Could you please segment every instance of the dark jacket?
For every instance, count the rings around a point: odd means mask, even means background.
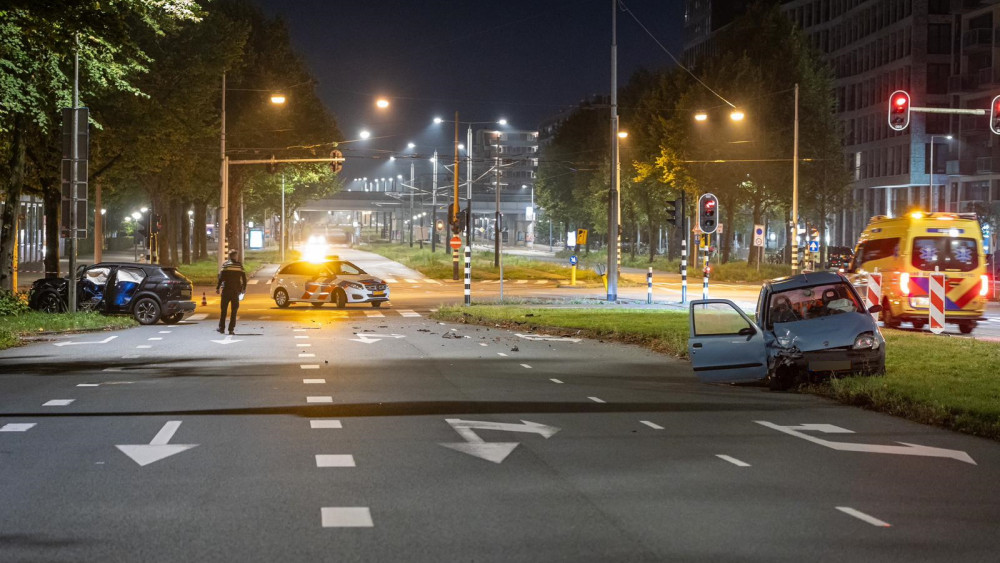
[[[216,290],[221,290],[230,295],[234,295],[240,293],[245,293],[247,282],[246,274],[240,262],[227,260],[224,264],[218,275],[218,280]]]

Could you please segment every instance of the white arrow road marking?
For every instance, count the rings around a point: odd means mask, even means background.
[[[761,425],[838,451],[850,451],[861,452],[950,458],[970,464],[976,465],[975,461],[964,451],[946,449],[901,442],[902,446],[837,442],[821,439],[805,434],[799,430],[809,430],[827,433],[853,433],[852,431],[828,424],[809,424],[797,426],[782,426],[765,421],[754,421]]]
[[[167,421],[149,444],[131,445],[116,445],[117,448],[128,456],[141,466],[147,465],[198,446],[198,444],[169,444],[170,440],[181,424],[181,421]]]
[[[475,433],[473,429],[536,433],[547,439],[559,431],[559,428],[523,420],[518,424],[456,419],[446,419],[446,422],[466,441],[457,443],[440,443],[442,446],[486,460],[499,464],[520,444],[516,442],[487,443]]]
[[[546,335],[526,334],[515,333],[515,335],[523,339],[534,341],[559,342],[567,342],[578,343],[582,340],[578,338],[570,338]]]
[[[658,430],[662,430],[665,428],[653,422],[642,420],[639,422],[653,429]]]
[[[360,338],[353,338],[348,340],[361,342],[366,344],[370,344],[385,339],[394,339],[405,338],[405,335],[397,334],[385,334],[363,333],[355,334]]]
[[[852,508],[848,507],[838,506],[836,509],[847,514],[855,517],[872,525],[880,527],[892,527],[889,523],[883,521]]]
[[[87,341],[89,342],[74,341],[62,342],[54,343],[54,346],[58,346],[58,347],[70,345],[86,345],[101,344],[105,344],[117,338],[117,335],[113,335],[106,338],[106,339],[99,341]]]
[[[234,339],[230,337],[232,336],[226,336],[226,338],[222,340],[212,340],[212,343],[213,342],[224,345],[240,342],[243,340]]]

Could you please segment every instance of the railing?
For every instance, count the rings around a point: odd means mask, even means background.
[[[1000,173],[1000,158],[986,157],[978,157],[976,160],[976,174],[983,174]]]
[[[965,31],[962,35],[962,44],[963,48],[967,48],[979,46],[991,47],[993,43],[993,30],[989,28],[985,28],[981,29],[973,29]]]

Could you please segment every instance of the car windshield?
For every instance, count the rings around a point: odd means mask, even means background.
[[[775,323],[800,321],[851,312],[866,312],[847,283],[839,282],[837,283],[800,288],[773,293],[770,298],[768,323],[771,327]]]
[[[331,262],[327,262],[326,267],[333,275],[363,275],[367,273],[359,267],[350,262],[344,261],[335,261]]]
[[[916,237],[913,242],[912,264],[916,268],[923,271],[934,271],[936,266],[941,270],[956,270],[964,272],[972,271],[978,267],[978,252],[976,240],[971,238],[941,237]]]

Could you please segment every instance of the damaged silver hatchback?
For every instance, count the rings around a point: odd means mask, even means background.
[[[874,318],[882,308],[876,304],[866,310],[861,295],[842,274],[818,271],[765,282],[761,290],[753,321],[732,301],[721,299],[696,300],[690,303],[690,334],[688,352],[696,375],[701,381],[711,383],[744,382],[765,380],[774,389],[785,389],[800,382],[814,381],[831,376],[853,374],[883,375],[885,368],[885,341]]]

